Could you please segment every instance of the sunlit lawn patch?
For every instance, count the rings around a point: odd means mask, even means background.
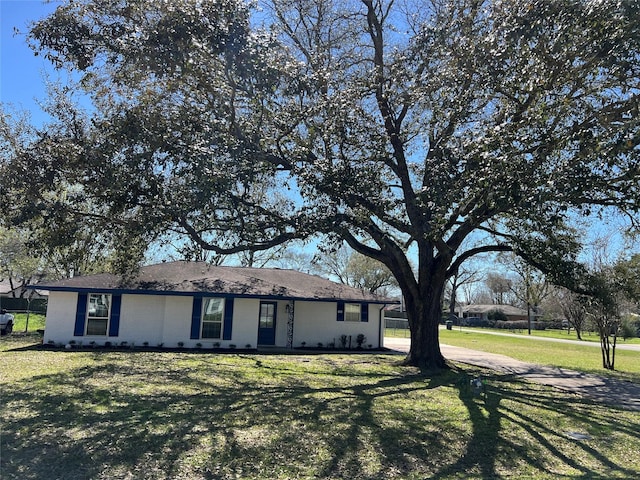
[[[469,330],[454,330],[440,330],[440,340],[445,344],[506,355],[527,362],[562,367],[590,373],[615,376],[640,383],[640,352],[616,349],[615,372],[606,371],[602,366],[600,346],[572,344],[532,340],[525,337],[519,338],[485,334]]]
[[[45,321],[45,316],[41,314],[31,313],[27,315],[26,313],[15,313],[14,316],[14,326],[13,331],[19,333],[24,332],[26,328],[29,332],[33,332],[44,329]]]
[[[467,366],[433,376],[397,364],[400,357],[389,355],[282,355],[190,353],[129,351],[107,352],[24,349],[26,339],[4,340],[0,376],[4,408],[1,472],[3,479],[84,479],[129,478],[177,479],[234,478],[260,479],[327,478],[371,479],[476,478],[632,478],[640,473],[640,458],[630,453],[640,451],[640,414],[589,403],[577,397]],[[476,395],[468,385],[475,376],[483,377],[486,391]],[[566,432],[584,432],[590,439],[579,441],[569,438]]]

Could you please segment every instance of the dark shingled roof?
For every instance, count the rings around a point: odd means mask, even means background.
[[[320,300],[340,300],[385,303],[397,303],[396,301],[379,297],[352,287],[336,283],[318,276],[284,269],[214,266],[199,262],[176,261],[142,267],[133,279],[124,282],[121,277],[111,274],[102,274],[83,276],[37,285],[38,289],[56,291],[108,291],[115,290],[128,293],[154,293],[181,294],[202,293],[251,297]]]

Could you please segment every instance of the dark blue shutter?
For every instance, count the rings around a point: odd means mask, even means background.
[[[198,339],[200,336],[200,329],[202,309],[202,297],[193,297],[193,306],[191,324],[191,332],[190,339]]]
[[[367,303],[362,303],[361,306],[361,322],[368,322],[369,318],[368,305]]]
[[[344,321],[345,315],[345,302],[341,301],[337,301],[337,321]]]
[[[84,336],[86,316],[87,312],[87,293],[79,293],[77,300],[77,307],[75,320],[74,331],[74,336]]]
[[[121,305],[121,295],[113,295],[112,298],[111,314],[109,326],[109,330],[108,335],[111,337],[117,337],[119,334],[119,328]]]
[[[232,336],[232,323],[233,319],[234,299],[232,298],[227,298],[225,301],[224,313],[223,328],[223,340],[231,340]]]

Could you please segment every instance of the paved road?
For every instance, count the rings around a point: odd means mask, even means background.
[[[477,333],[492,335],[513,337],[520,338],[526,338],[535,341],[544,341],[564,343],[601,348],[600,347],[600,343],[596,341],[591,341],[551,338],[525,335],[490,331],[481,328],[471,329],[463,327],[453,327],[457,331],[467,331]],[[621,338],[618,338],[616,349],[623,350],[631,350],[640,352],[640,344],[625,344]],[[445,328],[443,325],[441,328]]]
[[[447,359],[457,362],[470,364],[487,368],[497,371],[513,374],[528,380],[586,396],[601,402],[640,411],[640,385],[633,383],[556,367],[551,367],[523,362],[503,355],[495,354],[441,344],[442,353]],[[410,345],[410,339],[385,337],[384,342],[385,347],[400,352],[408,352]]]

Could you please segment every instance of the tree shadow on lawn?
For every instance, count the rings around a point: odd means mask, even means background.
[[[362,479],[393,478],[499,478],[519,472],[523,463],[532,471],[554,473],[554,465],[564,464],[583,477],[603,475],[633,477],[637,473],[606,457],[606,447],[571,442],[534,412],[544,411],[570,425],[589,425],[633,435],[638,426],[615,418],[593,416],[596,409],[573,397],[544,390],[506,376],[486,376],[485,391],[478,397],[469,386],[475,370],[453,370],[430,378],[413,369],[393,366],[394,357],[377,356],[381,370],[361,368],[362,359],[352,363],[314,357],[306,363],[257,355],[171,357],[162,354],[95,354],[89,364],[54,375],[43,375],[13,385],[2,395],[7,415],[3,423],[1,476],[6,479],[193,478],[339,478]],[[587,457],[591,466],[584,466],[578,458]],[[571,453],[564,452],[570,442],[576,447]]]
[[[472,473],[483,479],[502,478],[511,476],[505,472],[525,469],[544,478],[637,478],[640,474],[637,460],[633,466],[624,465],[630,459],[624,457],[624,453],[616,458],[609,457],[609,441],[616,435],[633,438],[635,446],[629,445],[631,453],[640,446],[640,420],[635,413],[623,410],[617,411],[580,396],[550,390],[528,382],[510,374],[493,374],[484,379],[480,393],[470,386],[471,380],[460,385],[459,398],[468,410],[473,433],[464,451],[456,461],[441,469],[432,479],[468,478],[464,476],[456,477],[461,472]],[[631,422],[617,417],[616,413],[631,418]],[[504,435],[508,430],[519,432],[515,435]]]

